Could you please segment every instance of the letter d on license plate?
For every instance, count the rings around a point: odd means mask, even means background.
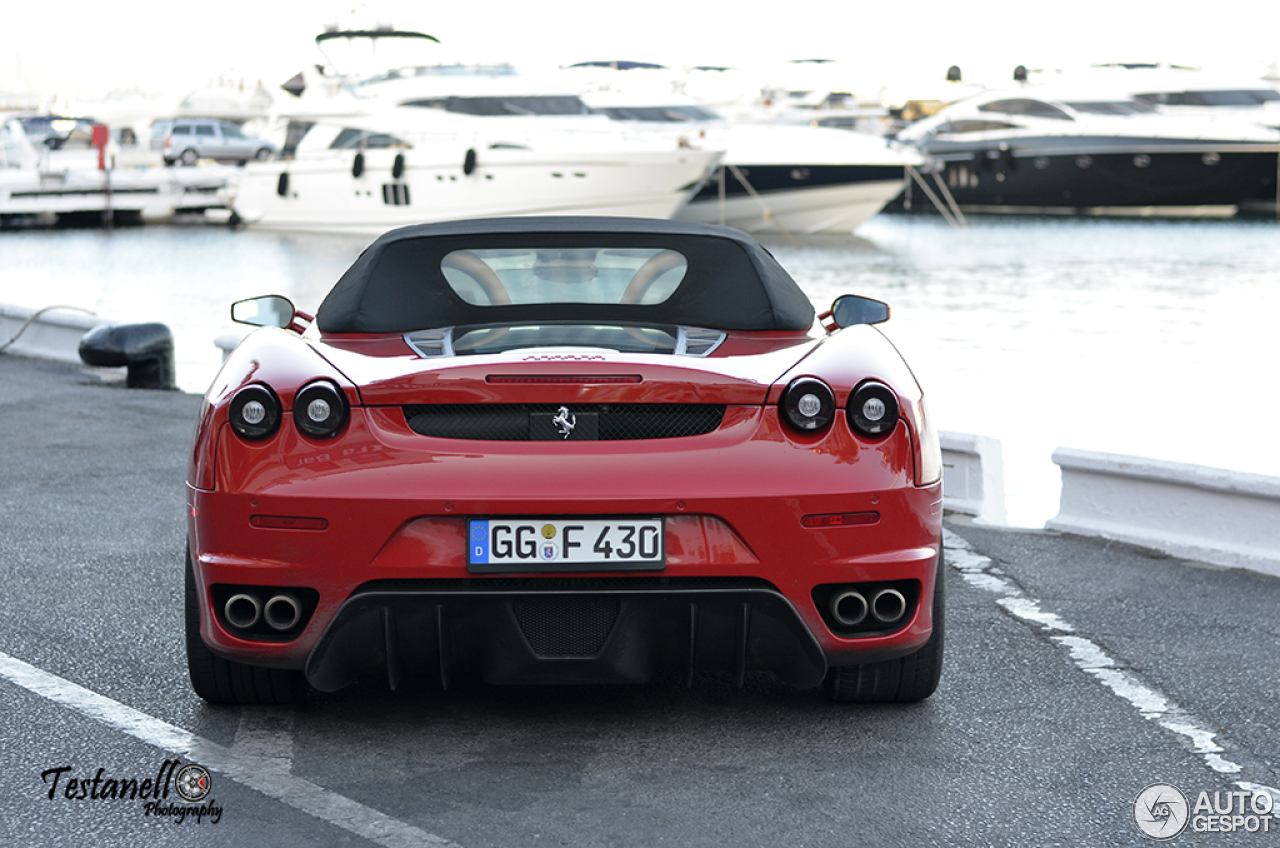
[[[662,570],[665,566],[665,536],[663,519],[659,517],[640,517],[580,519],[552,518],[496,518],[471,520],[468,524],[468,570],[474,572],[602,571],[628,570]]]

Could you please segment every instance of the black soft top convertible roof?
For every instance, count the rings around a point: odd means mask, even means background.
[[[396,333],[458,325],[557,321],[632,322],[648,325],[681,325],[739,331],[808,330],[814,321],[814,308],[796,283],[764,247],[743,232],[726,227],[646,219],[595,217],[529,217],[481,219],[411,226],[387,232],[368,247],[332,289],[319,308],[316,324],[323,333]],[[680,251],[689,263],[684,280],[667,300],[658,304],[557,304],[471,305],[457,295],[444,277],[440,260],[454,250],[602,247],[662,248]]]

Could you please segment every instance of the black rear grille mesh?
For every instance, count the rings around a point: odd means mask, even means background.
[[[521,630],[535,654],[542,657],[582,657],[595,656],[603,647],[620,612],[620,601],[616,598],[524,597],[513,601],[513,610]]]
[[[523,441],[546,438],[546,417],[556,415],[562,407],[556,404],[436,404],[432,405],[405,405],[403,410],[408,426],[421,435],[443,438],[506,441]],[[709,404],[578,404],[565,407],[576,416],[594,416],[596,439],[603,440],[665,439],[706,434],[719,428],[725,413],[726,406]],[[542,431],[535,427],[535,420],[540,416],[544,422]]]

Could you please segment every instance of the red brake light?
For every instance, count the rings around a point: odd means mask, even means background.
[[[641,383],[643,378],[639,375],[488,375],[485,381],[491,384],[600,384]]]

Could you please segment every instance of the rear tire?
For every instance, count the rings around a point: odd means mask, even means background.
[[[939,543],[933,604],[933,630],[930,639],[916,652],[894,660],[830,669],[823,683],[823,687],[828,697],[837,702],[852,703],[914,702],[926,699],[936,690],[941,676],[945,625],[945,568],[942,547]]]
[[[183,151],[178,158],[182,165],[188,167],[193,166],[197,163],[199,156],[196,150],[188,148]]]
[[[249,705],[280,705],[293,703],[301,698],[307,690],[304,676],[298,671],[259,667],[223,659],[213,654],[204,643],[200,635],[200,611],[189,547],[186,556],[185,579],[185,626],[188,667],[191,683],[198,696],[211,703]]]

